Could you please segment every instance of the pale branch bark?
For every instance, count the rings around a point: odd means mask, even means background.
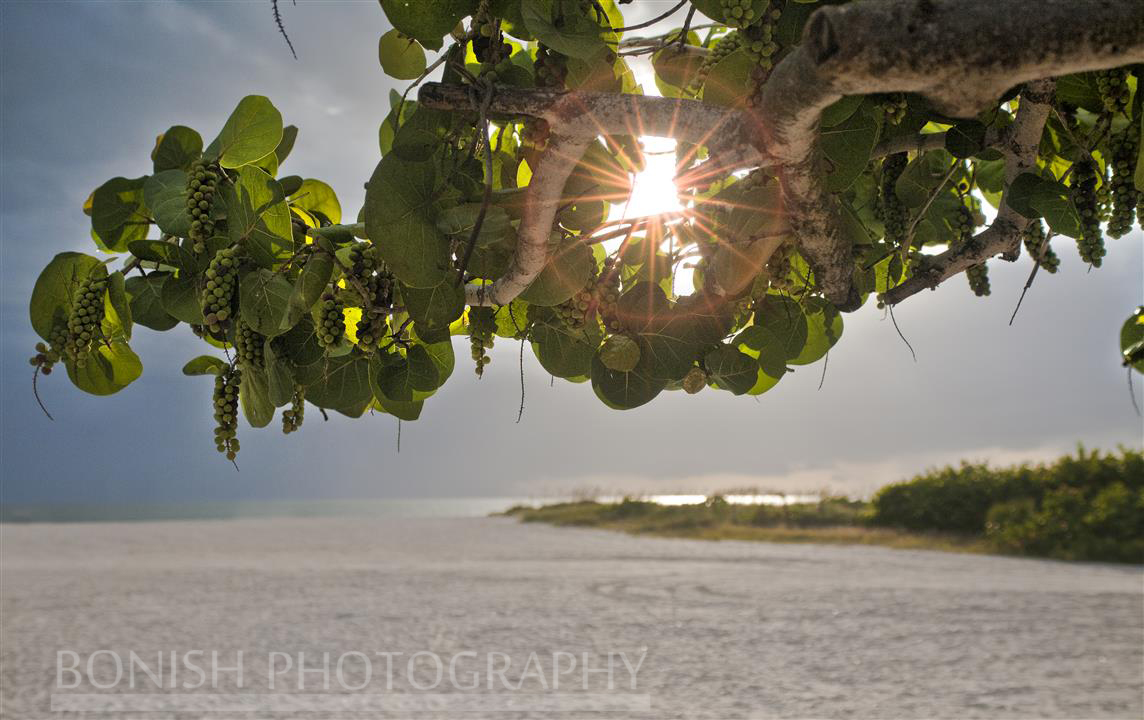
[[[610,93],[569,92],[547,89],[525,89],[497,86],[490,105],[490,116],[494,119],[529,117],[546,121],[554,133],[569,137],[595,138],[601,135],[624,135],[669,137],[688,143],[707,146],[714,151],[738,150],[746,164],[761,165],[769,159],[759,151],[753,118],[743,112],[694,100]],[[472,110],[469,91],[465,86],[427,83],[420,89],[418,101],[427,107],[445,110]]]
[[[822,111],[846,95],[915,91],[929,99],[941,111],[956,117],[970,117],[988,108],[1008,89],[1029,80],[1144,61],[1144,3],[1112,0],[1038,0],[1032,13],[1026,0],[886,0],[825,7],[815,12],[807,23],[800,46],[780,62],[764,86],[757,113],[766,148],[778,160],[785,205],[801,251],[811,265],[824,296],[842,310],[855,308],[860,302],[852,282],[852,246],[840,231],[838,201],[824,188],[815,150]],[[1001,215],[1001,228],[1015,221],[1008,215]]]
[[[815,280],[827,299],[842,309],[855,309],[860,301],[852,281],[853,266],[852,245],[842,234],[839,202],[824,186],[816,152],[819,124],[823,110],[843,96],[829,91],[829,86],[820,75],[815,48],[807,48],[807,37],[802,45],[777,65],[765,84],[757,112],[758,126],[764,134],[765,144],[776,157],[785,210],[800,251],[814,271]]]
[[[1135,63],[1144,61],[1144,4],[1133,0],[916,0],[891,0],[884,2],[860,2],[822,8],[813,15],[805,29],[802,50],[814,58],[815,76],[826,81],[831,91],[844,95],[890,92],[916,92],[929,98],[940,111],[955,117],[970,117],[990,107],[1006,90],[1032,80]]]
[[[843,310],[857,307],[850,243],[840,234],[839,204],[823,185],[816,149],[821,111],[845,95],[910,92],[926,96],[938,110],[954,117],[970,117],[994,104],[1011,87],[1042,78],[1144,62],[1144,3],[1133,0],[1039,0],[1031,7],[1027,0],[873,0],[817,9],[807,24],[801,45],[779,62],[764,86],[760,104],[749,114],[694,101],[627,95],[498,88],[491,107],[492,113],[510,117],[530,116],[548,121],[555,142],[548,150],[564,157],[536,167],[520,236],[520,246],[507,276],[479,294],[480,303],[508,302],[543,269],[552,222],[565,179],[576,161],[569,159],[570,149],[601,134],[668,136],[689,143],[707,145],[722,162],[778,166],[785,207],[800,248],[825,296]],[[1009,248],[1025,223],[1004,206],[993,226],[978,236],[975,246]],[[420,101],[427,106],[454,111],[472,107],[467,88],[430,84],[421,88]],[[1007,150],[1007,183],[1026,165],[1015,145]],[[958,272],[974,263],[975,252],[948,262]],[[1038,138],[1042,124],[1028,121],[1021,126]],[[1024,143],[1020,132],[1009,132],[1009,143]],[[898,298],[906,296],[905,284],[894,290]]]
[[[1010,207],[1007,200],[1009,186],[1020,173],[1035,168],[1039,144],[1045,123],[1052,108],[1055,83],[1052,79],[1030,82],[1021,92],[1016,117],[1000,138],[1000,149],[1005,158],[1005,186],[996,217],[991,225],[962,246],[952,247],[945,252],[924,260],[924,264],[908,279],[884,294],[884,301],[889,304],[896,304],[926,288],[934,288],[943,281],[960,273],[971,267],[999,254],[1016,256],[1020,248],[1022,232],[1030,221]]]
[[[554,134],[550,136],[546,150],[541,156],[525,194],[523,215],[518,230],[517,245],[509,270],[491,284],[470,283],[465,287],[466,303],[472,306],[506,305],[522,293],[543,269],[548,259],[553,225],[557,213],[563,202],[564,185],[586,150],[591,140],[585,137]]]
[[[601,135],[665,136],[699,145],[706,145],[722,164],[743,167],[757,166],[765,160],[750,139],[750,118],[738,111],[695,101],[604,93],[568,93],[544,90],[524,90],[497,87],[489,107],[491,116],[530,117],[547,121],[552,132],[526,191],[523,216],[518,231],[518,243],[509,270],[491,284],[471,284],[466,287],[466,302],[471,305],[503,305],[520,295],[543,269],[547,261],[553,223],[562,202],[564,185],[590,143]],[[427,107],[454,110],[471,108],[469,92],[465,87],[429,83],[422,87],[418,101]]]

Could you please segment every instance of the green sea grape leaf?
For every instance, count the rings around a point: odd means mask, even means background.
[[[188,376],[215,375],[222,375],[229,367],[229,363],[218,357],[206,355],[200,355],[187,362],[182,369],[183,374]]]
[[[267,97],[256,95],[250,95],[243,98],[229,117],[219,135],[207,150],[206,154],[218,158],[220,165],[225,168],[237,168],[260,161],[264,157],[276,151],[283,137],[282,115]]]

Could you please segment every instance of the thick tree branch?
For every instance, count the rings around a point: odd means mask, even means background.
[[[1039,80],[1028,84],[1020,94],[1019,107],[1013,124],[1009,126],[1000,141],[1000,150],[1005,156],[1005,188],[996,218],[988,228],[975,236],[963,246],[953,247],[941,254],[924,260],[924,264],[907,280],[885,294],[884,301],[890,304],[896,304],[926,288],[932,289],[945,280],[975,265],[999,254],[1014,254],[1019,252],[1022,232],[1029,221],[1010,207],[1007,201],[1009,184],[1021,173],[1035,167],[1038,148],[1044,125],[1051,110],[1055,86],[1055,81]]]
[[[954,117],[969,117],[990,107],[1006,90],[1032,80],[1144,61],[1144,4],[1130,0],[1006,0],[895,0],[888,2],[864,2],[824,8],[811,17],[804,35],[804,48],[817,59],[818,74],[829,76],[832,89],[842,94],[865,94],[873,92],[916,92],[929,98],[942,111]]]
[[[779,162],[785,205],[802,252],[812,267],[824,295],[841,309],[853,309],[859,302],[851,282],[852,254],[849,241],[841,236],[837,202],[824,188],[814,152],[822,110],[846,95],[913,91],[929,98],[939,110],[956,117],[970,117],[992,105],[1008,89],[1029,80],[1144,61],[1144,3],[1114,0],[1038,0],[1032,13],[1026,0],[890,0],[823,7],[807,23],[800,47],[779,63],[765,85],[757,114],[767,149]],[[1017,223],[1008,213],[999,216],[999,229]]]
[[[543,269],[547,259],[553,223],[562,201],[564,185],[590,143],[602,135],[662,136],[708,147],[721,163],[748,168],[765,163],[752,136],[752,119],[738,111],[695,101],[605,93],[568,93],[546,90],[525,90],[498,87],[489,106],[491,116],[530,117],[547,121],[552,132],[526,192],[517,248],[508,272],[490,285],[471,284],[465,288],[469,305],[503,305],[519,295]],[[427,107],[457,110],[472,108],[466,87],[428,83],[419,91],[419,101]]]
[[[529,117],[546,121],[554,133],[570,137],[595,138],[601,135],[624,135],[669,137],[688,143],[707,146],[718,151],[737,150],[745,163],[756,166],[768,162],[758,149],[758,138],[753,119],[744,112],[693,100],[610,93],[567,92],[547,89],[526,89],[498,86],[490,104],[490,118],[497,119]],[[418,101],[427,107],[446,110],[471,110],[469,91],[465,86],[426,83],[419,91]]]
[[[518,231],[518,242],[509,270],[490,285],[473,283],[466,286],[466,303],[472,306],[505,305],[522,293],[543,269],[548,259],[553,223],[563,200],[564,185],[590,143],[590,138],[552,134],[549,139],[547,148],[541,156],[525,194],[523,215]]]
[[[856,308],[858,297],[851,284],[853,265],[849,241],[840,234],[838,201],[824,188],[815,145],[822,111],[845,95],[914,91],[928,98],[938,110],[954,117],[970,117],[992,105],[1011,87],[1047,77],[1144,62],[1144,2],[1129,0],[1015,0],[874,0],[818,9],[807,23],[802,44],[777,65],[764,87],[761,102],[750,115],[694,101],[650,97],[499,88],[490,110],[500,116],[541,118],[550,124],[553,139],[545,155],[557,156],[535,169],[517,254],[508,275],[482,291],[471,288],[470,296],[484,304],[508,302],[543,269],[551,226],[564,184],[586,142],[602,134],[656,135],[708,146],[724,162],[779,166],[787,214],[804,256],[811,264],[824,295],[842,309]],[[973,251],[946,258],[947,266],[922,284],[927,287],[975,263],[986,249],[1008,252],[1025,221],[1003,205],[994,226],[976,237]],[[1026,141],[1034,148],[1044,123],[1030,116],[1038,102],[1032,85],[1021,103],[1026,117],[1007,135],[1007,182],[1027,166]],[[420,99],[428,107],[455,110],[471,108],[467,89],[432,84],[422,87]],[[906,288],[914,279],[894,290],[894,302],[913,293]]]

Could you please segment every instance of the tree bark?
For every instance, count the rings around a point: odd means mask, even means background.
[[[818,9],[807,23],[801,45],[779,62],[764,86],[760,105],[749,113],[694,101],[630,95],[497,88],[489,109],[496,116],[540,118],[548,122],[555,142],[547,151],[569,155],[577,145],[603,134],[664,136],[707,147],[726,166],[776,166],[782,185],[785,208],[799,246],[826,298],[842,309],[856,309],[859,299],[852,283],[853,263],[851,247],[840,231],[838,200],[825,190],[817,156],[818,126],[824,109],[846,95],[912,91],[929,99],[939,111],[954,117],[970,117],[994,105],[1006,91],[1021,84],[1055,76],[1144,62],[1144,2],[1133,0],[870,0]],[[552,219],[570,168],[565,159],[541,162],[534,175],[510,273],[487,288],[469,288],[468,296],[478,304],[506,303],[520,293],[545,266]],[[890,303],[898,301],[998,252],[1013,248],[1026,221],[1003,204],[994,225],[977,236],[970,252],[945,252],[925,275],[913,278],[886,295]],[[1051,95],[1051,85],[1032,83],[1026,88],[1015,125],[999,145],[1007,157],[1006,184],[1032,163]],[[418,98],[428,107],[460,111],[473,107],[468,88],[428,83]]]

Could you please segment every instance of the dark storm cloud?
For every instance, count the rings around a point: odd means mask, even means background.
[[[301,60],[295,62],[271,23],[268,3],[4,3],[0,8],[0,65],[3,69],[0,153],[0,364],[0,451],[4,501],[122,501],[327,496],[524,494],[594,485],[608,489],[744,485],[837,486],[862,491],[904,472],[967,455],[1006,459],[1049,454],[1081,441],[1098,446],[1140,442],[1141,424],[1133,411],[1114,346],[1121,321],[1142,298],[1141,233],[1111,243],[1105,268],[1088,272],[1065,241],[1057,246],[1064,260],[1059,276],[1039,278],[1013,328],[1006,321],[1029,269],[1027,263],[994,264],[992,298],[976,300],[959,279],[898,309],[896,319],[919,354],[916,365],[887,318],[871,306],[848,319],[844,339],[830,356],[825,385],[817,391],[822,365],[803,368],[757,401],[709,391],[694,397],[666,394],[647,407],[623,413],[606,410],[586,387],[550,380],[525,351],[526,406],[523,423],[515,424],[519,389],[517,345],[499,340],[488,373],[478,382],[459,351],[456,376],[428,403],[421,421],[403,426],[401,454],[396,453],[396,423],[391,417],[323,421],[311,407],[303,432],[285,438],[273,429],[244,432],[240,474],[217,456],[210,441],[209,379],[182,377],[181,364],[202,349],[187,332],[156,334],[140,327],[134,344],[146,366],[143,379],[110,399],[85,396],[56,375],[41,383],[41,392],[58,420],[49,423],[33,403],[27,359],[34,341],[25,307],[35,275],[56,251],[92,251],[80,205],[91,190],[113,175],[137,176],[149,171],[148,155],[154,136],[176,122],[198,128],[209,141],[240,96],[265,93],[302,132],[286,171],[325,179],[337,189],[347,216],[356,214],[378,153],[375,138],[391,86],[377,67],[376,38],[387,28],[376,3],[300,3],[282,10]]]

